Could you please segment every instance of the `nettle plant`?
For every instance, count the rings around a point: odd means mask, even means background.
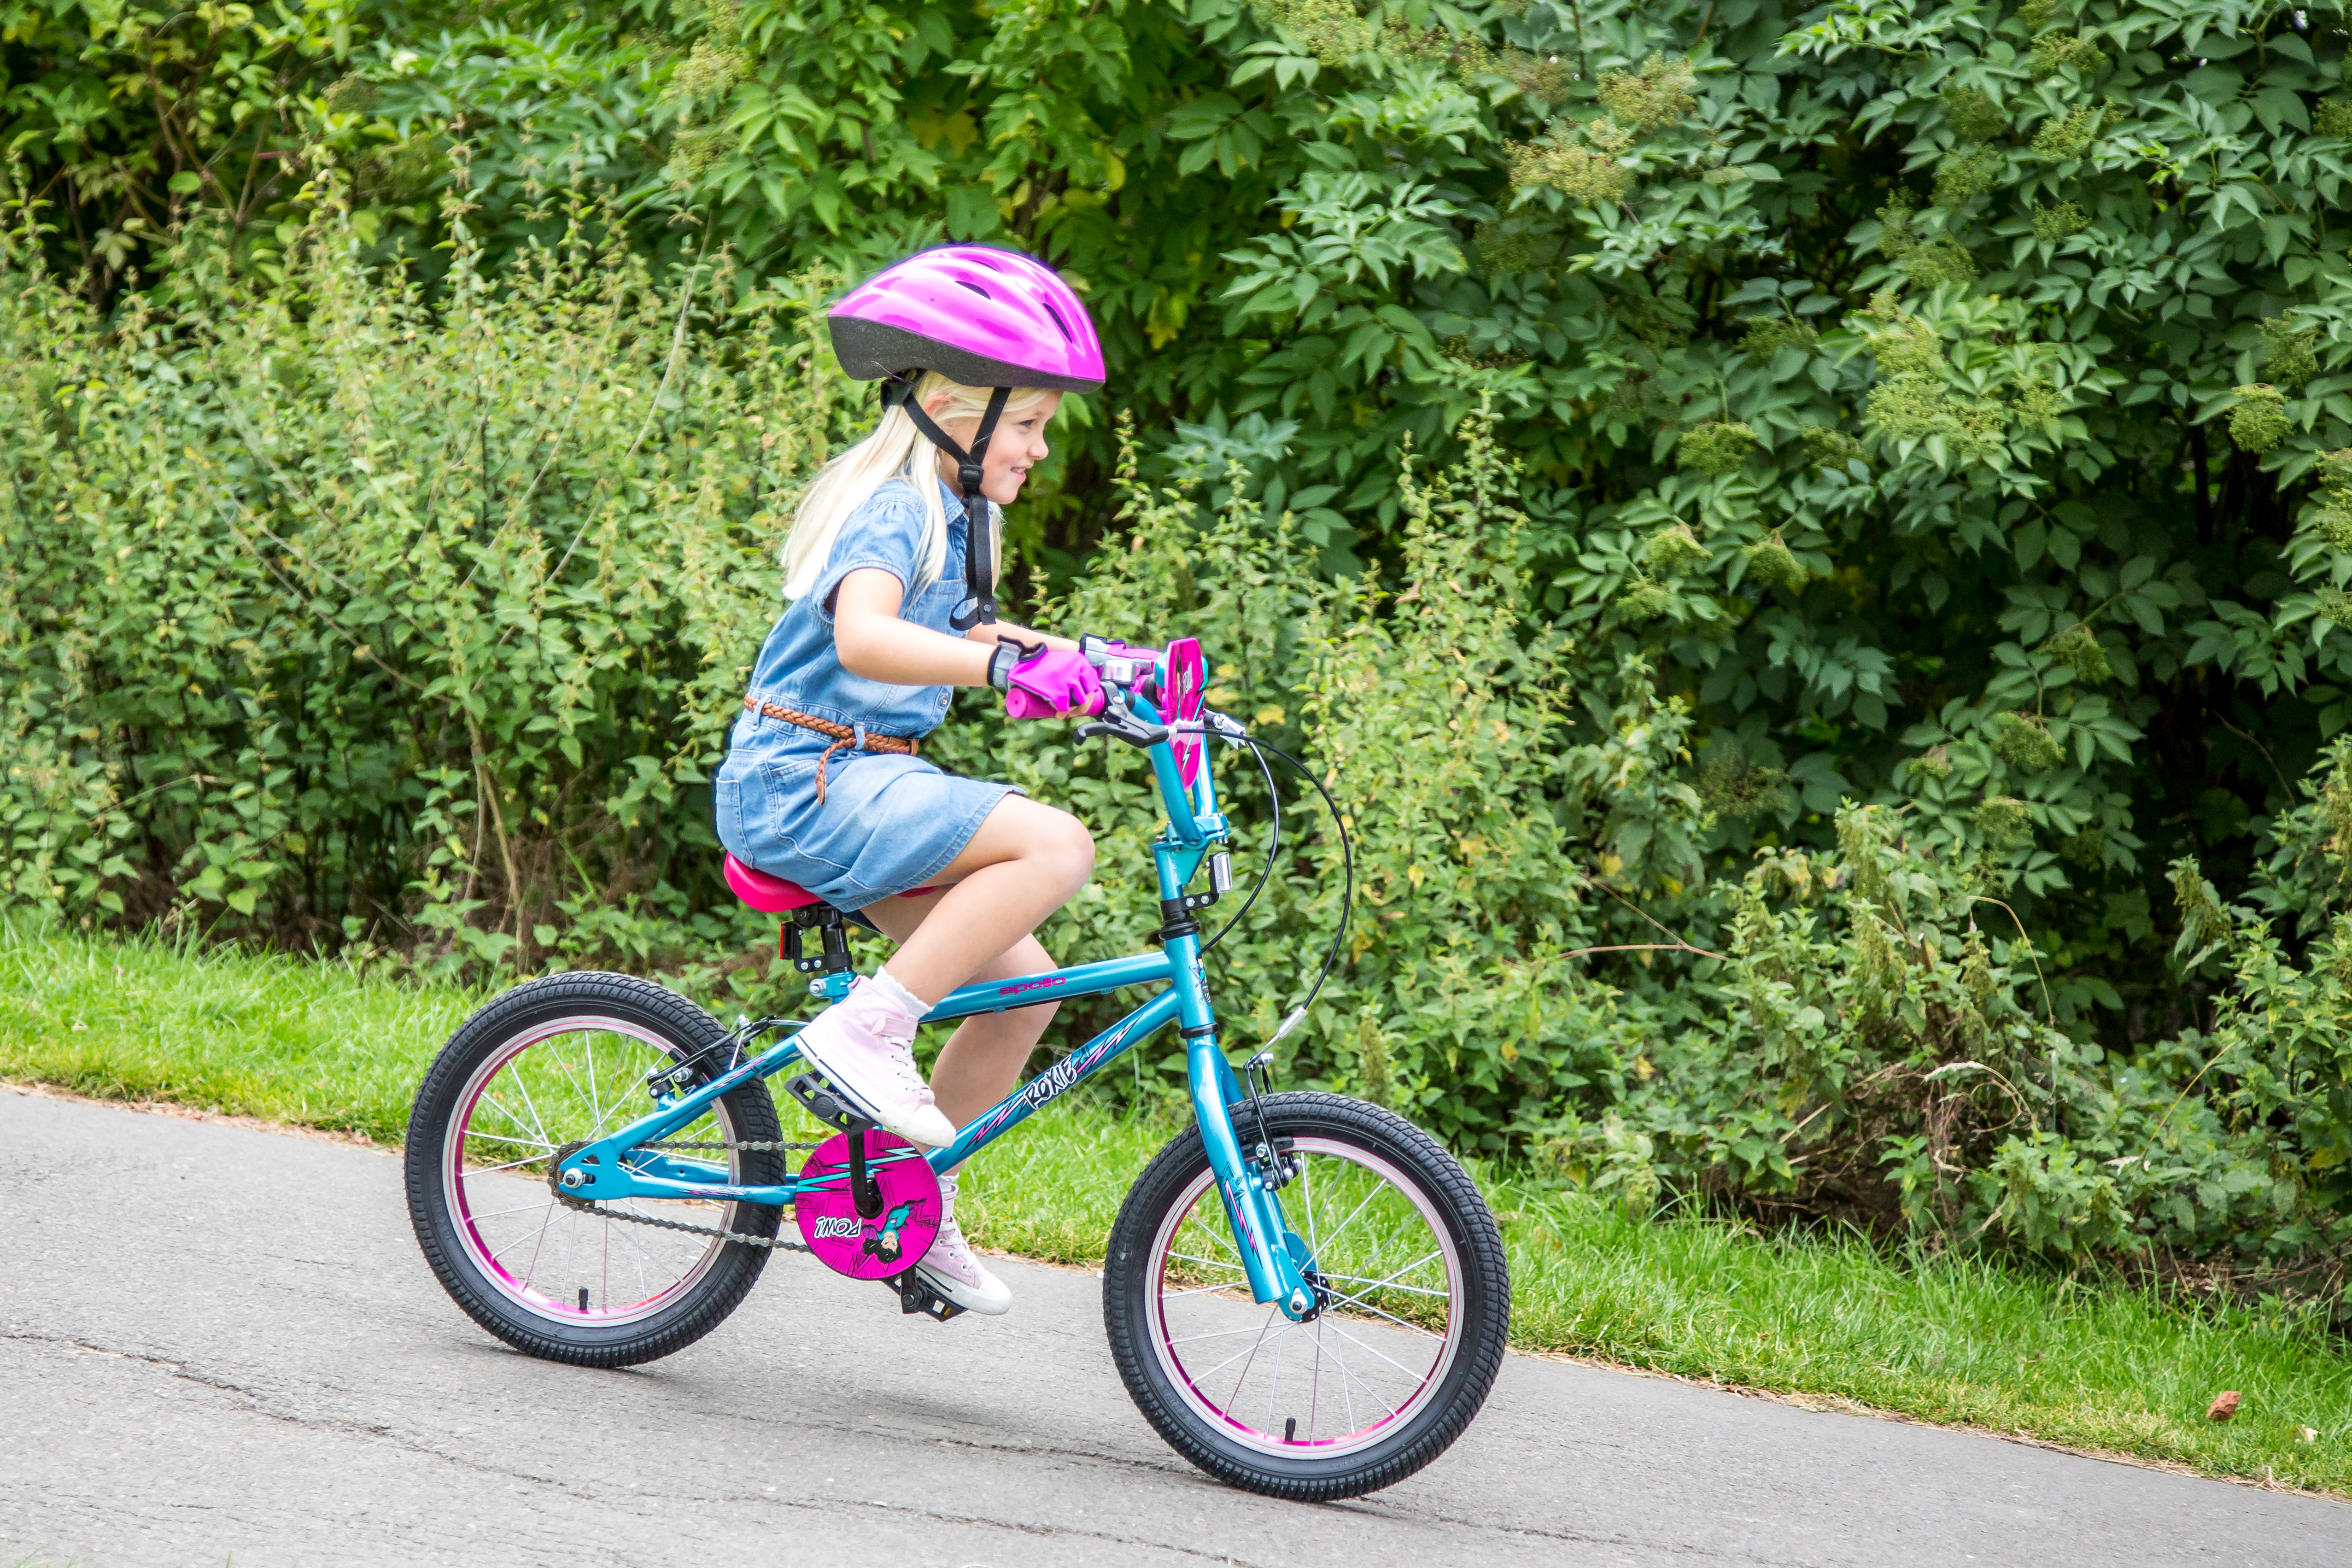
[[[459,222],[492,258],[560,245],[565,181],[609,183],[641,255],[745,258],[731,289],[824,264],[845,276],[940,237],[1034,249],[1085,283],[1154,484],[1185,474],[1293,517],[1325,574],[1402,566],[1408,521],[1394,466],[1405,437],[1439,463],[1482,399],[1514,468],[1529,612],[1573,633],[1591,693],[1633,655],[1689,710],[1700,774],[1732,792],[1698,847],[1724,872],[1761,841],[1827,843],[1839,801],[1914,802],[1916,840],[2011,854],[2020,909],[2050,952],[2062,1020],[2088,1003],[2064,977],[2095,967],[2126,1005],[2086,1024],[2116,1046],[2154,1037],[2195,1011],[2156,931],[2168,861],[2196,852],[2226,884],[2243,879],[2301,768],[2352,716],[2352,487],[2323,459],[2352,447],[2340,195],[2352,123],[2340,12],[2203,3],[1845,4],[1216,0],[1078,6],[652,1],[598,16],[523,3],[490,14],[348,8],[331,37],[109,26],[69,6],[36,30],[43,70],[174,83],[217,58],[267,158],[235,205],[163,153],[175,132],[131,94],[77,142],[47,96],[20,93],[20,144],[42,189],[126,193],[112,228],[79,205],[43,245],[117,289],[179,200],[236,226],[239,265],[267,271],[300,224],[286,153],[314,144],[350,174],[354,231],[377,257],[441,258]],[[1125,538],[1109,424],[1073,410],[1066,458],[1013,521],[1023,560],[1066,584],[1098,543]]]
[[[1684,725],[1657,702],[1638,666],[1628,682],[1623,731],[1601,745],[1574,742],[1567,644],[1528,629],[1523,529],[1508,460],[1482,419],[1465,428],[1460,463],[1427,478],[1408,457],[1396,477],[1407,521],[1399,573],[1333,582],[1314,571],[1317,549],[1288,514],[1270,519],[1236,486],[1215,512],[1139,478],[1131,443],[1121,475],[1128,540],[1040,615],[1047,624],[1146,641],[1199,636],[1213,664],[1210,701],[1314,768],[1349,816],[1358,909],[1331,978],[1283,1055],[1287,1076],[1372,1094],[1467,1145],[1503,1151],[1516,1127],[1619,1079],[1637,1049],[1614,993],[1588,980],[1577,957],[1598,928],[1583,843],[1597,830],[1622,875],[1691,856],[1677,822],[1699,810],[1695,794],[1674,779]],[[1263,895],[1240,914],[1274,821],[1268,793],[1244,753],[1220,756],[1227,811],[1248,826],[1234,860],[1240,891],[1204,917],[1213,931],[1241,915],[1214,952],[1222,991],[1243,1013],[1237,1035],[1263,1038],[1306,996],[1337,927],[1346,881],[1335,826],[1310,786],[1282,770],[1272,774],[1286,843]],[[1159,923],[1142,847],[1158,823],[1140,763],[1116,746],[1079,746],[1055,729],[973,717],[943,732],[942,756],[1072,805],[1097,831],[1097,878],[1042,935],[1063,963],[1132,952]]]
[[[40,207],[19,204],[1,248],[10,485],[1,489],[0,726],[10,761],[0,813],[10,892],[87,916],[177,921],[299,947],[359,942],[444,968],[541,964],[568,954],[664,954],[734,939],[748,927],[715,895],[717,845],[702,788],[771,610],[772,501],[819,460],[852,410],[838,375],[821,373],[810,310],[835,281],[820,276],[738,294],[719,264],[658,285],[596,204],[574,194],[562,242],[490,274],[461,242],[439,295],[428,300],[400,271],[365,268],[331,184],[273,278],[227,270],[227,237],[199,223],[178,239],[167,284],[110,321],[41,266]]]

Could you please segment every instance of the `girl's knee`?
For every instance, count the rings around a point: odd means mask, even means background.
[[[1068,882],[1073,890],[1091,878],[1096,858],[1096,843],[1085,825],[1075,816],[1056,810],[1050,828],[1042,836],[1038,847],[1040,858],[1049,862]]]

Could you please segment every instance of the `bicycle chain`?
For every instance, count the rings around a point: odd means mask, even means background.
[[[733,1241],[750,1247],[813,1254],[814,1249],[799,1240],[763,1237],[597,1206],[593,1200],[579,1198],[564,1190],[554,1177],[563,1159],[586,1143],[575,1142],[559,1148],[550,1161],[550,1187],[560,1203],[572,1209],[614,1220]],[[818,1143],[768,1141],[710,1143],[660,1141],[635,1146],[638,1149],[653,1151],[711,1151],[778,1152],[813,1151],[822,1146]]]

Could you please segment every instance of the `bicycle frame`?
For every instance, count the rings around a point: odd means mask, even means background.
[[[1164,982],[1163,989],[964,1127],[953,1143],[927,1155],[935,1171],[947,1172],[980,1152],[1050,1102],[1094,1076],[1171,1019],[1181,1023],[1192,1109],[1255,1298],[1299,1320],[1316,1301],[1302,1271],[1311,1264],[1255,1161],[1244,1154],[1233,1118],[1245,1096],[1219,1044],[1198,932],[1168,936],[1160,951],[960,987],[929,1011],[925,1022],[939,1022]],[[735,1200],[769,1205],[793,1204],[798,1184],[730,1185],[717,1164],[641,1150],[695,1121],[714,1100],[751,1080],[770,1078],[802,1059],[796,1035],[690,1091],[660,1100],[652,1113],[563,1157],[556,1173],[583,1179],[566,1192],[580,1199]],[[1152,848],[1162,905],[1179,900],[1208,855],[1229,836],[1219,812],[1206,745],[1193,786],[1187,791],[1165,738],[1147,750],[1170,826]],[[1148,726],[1161,722],[1154,708],[1139,694],[1113,692],[1109,698]],[[850,980],[842,973],[812,983],[812,993],[837,999]]]

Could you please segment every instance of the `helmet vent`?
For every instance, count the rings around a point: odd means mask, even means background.
[[[1066,342],[1076,342],[1075,337],[1058,311],[1056,311],[1051,302],[1041,299],[1037,301],[1049,318],[1061,332]]]
[[[993,296],[984,288],[979,284],[965,279],[957,279],[958,286],[964,288],[985,299],[993,300]]]

